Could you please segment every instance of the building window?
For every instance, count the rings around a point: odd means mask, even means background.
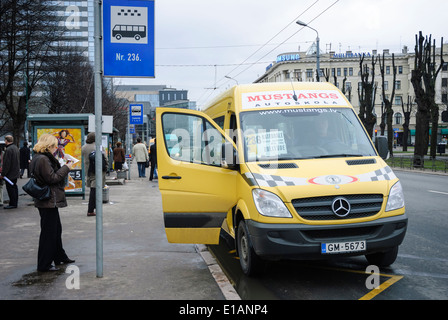
[[[345,85],[346,92],[349,92],[350,91],[352,86],[351,87],[351,82],[346,82]]]
[[[386,66],[386,74],[390,74],[390,66]]]
[[[397,90],[401,90],[401,81],[399,80],[398,79],[395,83],[395,89]]]
[[[341,76],[341,68],[337,68],[337,75],[338,77]]]
[[[398,112],[395,115],[395,124],[398,125],[402,124],[402,114]]]
[[[400,96],[396,96],[395,99],[395,105],[402,105],[402,97]]]
[[[353,69],[351,66],[349,69],[349,76],[353,76]]]
[[[448,87],[448,78],[442,78],[442,87]]]
[[[309,78],[313,78],[313,69],[307,69],[306,72],[306,77]]]
[[[387,91],[388,91],[388,81],[384,81],[384,90]]]
[[[398,68],[398,74],[403,74],[403,68],[404,67],[400,66]]]

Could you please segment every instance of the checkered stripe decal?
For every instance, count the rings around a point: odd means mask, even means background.
[[[390,167],[386,165],[386,167],[376,170],[375,171],[363,174],[357,176],[358,178],[361,182],[370,181],[392,180],[397,178]]]
[[[245,175],[246,181],[251,185],[258,185],[262,187],[288,186],[304,185],[308,184],[306,178],[302,178],[288,177],[272,175],[254,173],[246,172]]]
[[[242,176],[248,183],[251,186],[257,185],[261,187],[291,186],[308,185],[310,178],[301,178],[280,176],[276,175],[261,174],[255,173],[247,172]],[[388,165],[386,167],[370,172],[358,175],[355,177],[361,182],[379,181],[388,180],[392,180],[397,178]]]

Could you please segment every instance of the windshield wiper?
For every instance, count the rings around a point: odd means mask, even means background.
[[[362,154],[330,154],[328,155],[323,155],[314,157],[317,158],[322,158],[343,157],[361,157],[365,156]]]

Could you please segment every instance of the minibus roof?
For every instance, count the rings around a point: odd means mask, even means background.
[[[277,108],[280,100],[289,100],[295,104],[286,105],[283,107],[312,107],[351,106],[346,98],[339,89],[332,84],[327,82],[273,82],[269,83],[257,83],[236,85],[222,93],[203,107],[203,112],[222,101],[231,98],[235,99],[234,108],[239,111],[249,109],[251,103],[254,107],[258,101],[257,108],[270,108],[267,103],[264,105],[262,104],[269,101],[277,103]],[[292,101],[294,93],[298,99],[297,102]],[[327,100],[325,98],[334,97],[337,95],[337,99]],[[333,95],[329,96],[330,92]]]

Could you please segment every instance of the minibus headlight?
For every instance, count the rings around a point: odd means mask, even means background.
[[[257,209],[259,213],[265,216],[276,217],[292,217],[289,211],[286,207],[283,201],[276,195],[268,191],[256,188],[252,190],[254,201]]]
[[[401,184],[398,180],[398,182],[394,184],[390,190],[386,207],[386,211],[389,211],[398,209],[404,207],[404,196]]]

